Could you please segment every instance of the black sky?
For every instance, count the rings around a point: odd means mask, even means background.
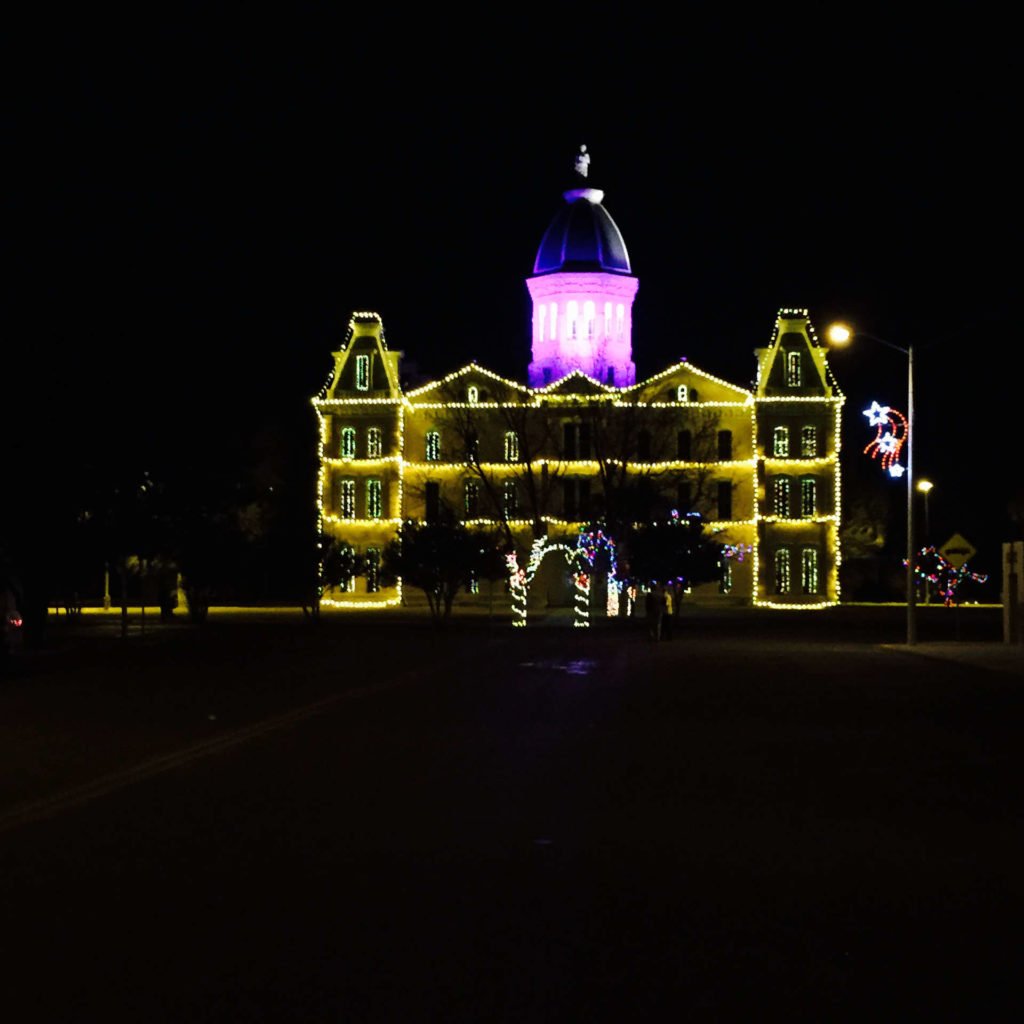
[[[248,436],[297,429],[354,309],[380,311],[389,342],[429,373],[444,373],[470,358],[518,377],[529,359],[528,298],[524,282],[581,142],[592,151],[591,178],[624,236],[640,286],[635,308],[634,351],[640,373],[654,373],[682,355],[710,372],[747,385],[780,306],[807,306],[818,329],[840,316],[917,353],[917,472],[934,477],[933,513],[945,529],[997,534],[1010,491],[1006,433],[1016,431],[1017,375],[1006,365],[1016,347],[1009,306],[1018,213],[1010,39],[993,24],[877,21],[823,25],[805,22],[646,24],[595,22],[583,28],[538,10],[484,26],[388,18],[358,24],[282,12],[272,21],[168,15],[164,22],[66,25],[26,36],[26,66],[9,107],[19,186],[11,192],[17,317],[6,377],[21,440],[81,438],[93,457],[134,459],[196,446],[216,455]],[[858,414],[872,397],[902,408],[906,389],[903,357],[864,341],[831,362],[847,396],[847,450],[869,440]]]

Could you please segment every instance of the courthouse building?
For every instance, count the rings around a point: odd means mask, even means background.
[[[722,580],[694,588],[694,599],[810,609],[838,601],[840,486],[840,414],[843,400],[805,309],[780,309],[766,347],[754,349],[757,376],[751,389],[725,381],[683,360],[637,382],[632,343],[632,309],[638,286],[621,233],[603,205],[603,192],[589,185],[585,160],[577,163],[577,180],[541,240],[527,285],[532,299],[532,357],[524,381],[509,380],[474,362],[411,390],[401,386],[400,352],[388,350],[382,321],[375,313],[354,313],[325,387],[313,401],[320,427],[319,513],[324,534],[339,538],[365,557],[366,574],[324,593],[325,605],[386,607],[403,601],[402,586],[384,586],[377,570],[382,552],[404,520],[454,515],[474,527],[499,529],[522,552],[540,535],[571,540],[585,523],[620,516],[638,493],[657,517],[698,512],[714,541],[723,544]]]

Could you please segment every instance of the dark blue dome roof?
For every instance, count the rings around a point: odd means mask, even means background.
[[[563,271],[601,271],[624,274],[632,273],[628,255],[621,233],[610,216],[601,204],[604,192],[590,188],[576,188],[563,193],[567,203],[557,214],[542,239],[534,265],[534,275]]]

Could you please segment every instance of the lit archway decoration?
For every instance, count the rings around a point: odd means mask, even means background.
[[[870,407],[862,412],[868,419],[870,425],[876,427],[876,435],[863,450],[865,454],[870,453],[873,459],[880,457],[882,469],[892,477],[898,478],[904,474],[905,468],[899,461],[902,449],[907,440],[909,429],[908,423],[903,414],[893,408],[880,405],[874,400]]]
[[[587,628],[590,624],[589,607],[591,582],[594,564],[598,551],[605,550],[609,552],[608,592],[607,613],[611,616],[618,614],[619,584],[615,577],[617,566],[614,541],[600,530],[592,531],[581,528],[575,548],[563,542],[540,538],[534,541],[525,568],[520,566],[518,555],[515,551],[506,554],[512,610],[512,624],[516,627],[525,627],[527,620],[527,598],[530,586],[543,559],[552,552],[561,552],[572,571],[574,584],[574,627]]]

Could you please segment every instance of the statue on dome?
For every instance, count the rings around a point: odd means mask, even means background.
[[[575,160],[575,170],[582,178],[587,178],[590,160],[590,156],[587,152],[587,147],[585,144],[580,146],[580,151]]]

